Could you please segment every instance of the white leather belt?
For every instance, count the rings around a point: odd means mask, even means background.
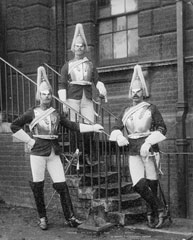
[[[33,137],[38,138],[52,140],[52,139],[56,139],[59,137],[56,135],[33,135]]]
[[[92,85],[92,83],[88,81],[83,81],[85,80],[81,81],[74,81],[70,82],[70,84],[77,85]]]
[[[133,133],[129,135],[128,134],[128,138],[135,139],[139,139],[140,138],[149,136],[151,133],[152,132],[148,132],[146,133]]]

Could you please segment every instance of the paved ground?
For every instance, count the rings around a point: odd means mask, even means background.
[[[154,231],[150,231],[146,228],[145,224],[140,224],[131,226],[121,227],[114,227],[103,233],[99,235],[88,233],[80,232],[80,230],[75,229],[67,227],[64,223],[62,215],[56,211],[57,212],[48,212],[48,216],[50,224],[48,231],[43,231],[38,227],[36,223],[37,217],[36,211],[33,209],[19,207],[9,206],[5,204],[0,204],[0,240],[92,240],[158,240],[173,240],[192,239],[193,232],[190,230],[193,229],[193,221],[186,222],[175,220],[172,226],[168,227],[164,230]],[[180,233],[184,233],[184,235],[180,235]]]

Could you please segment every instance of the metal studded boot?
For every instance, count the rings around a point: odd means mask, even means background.
[[[59,193],[60,197],[61,205],[63,210],[64,216],[67,222],[70,227],[76,227],[81,224],[81,220],[80,222],[74,215],[73,207],[72,204],[69,192],[68,187],[66,183],[67,182],[62,182],[58,183],[55,183],[53,184],[53,188]]]
[[[46,215],[46,211],[44,199],[44,194],[43,190],[44,186],[44,181],[40,182],[32,182],[30,181],[29,183],[33,193],[37,209],[39,217],[39,219],[38,223],[39,227],[43,230],[47,230],[48,226],[48,220]]]

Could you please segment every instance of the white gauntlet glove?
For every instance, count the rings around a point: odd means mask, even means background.
[[[35,142],[35,140],[28,135],[23,129],[20,129],[20,130],[14,133],[13,136],[19,140],[26,143],[31,148],[34,146]]]
[[[80,127],[80,131],[81,133],[88,132],[102,132],[100,131],[104,130],[103,126],[102,126],[99,124],[90,125],[88,124],[84,124],[80,123],[79,125]]]
[[[59,99],[63,102],[66,102],[66,89],[62,89],[58,90]],[[63,111],[64,113],[68,113],[68,108],[64,103],[63,105]]]
[[[33,147],[35,143],[35,140],[31,138],[29,142],[27,143],[30,148],[34,148]]]
[[[116,141],[119,147],[120,146],[125,146],[129,144],[128,140],[126,139],[128,138],[125,138],[120,130],[113,130],[110,135],[109,140],[112,141]]]
[[[105,98],[105,102],[107,102],[107,92],[104,84],[100,81],[98,81],[96,85],[96,87],[98,90],[101,96],[103,96]]]
[[[129,143],[127,139],[127,138],[122,135],[118,135],[117,137],[117,141],[116,139],[118,146],[122,147],[120,146],[127,146]]]
[[[149,155],[149,151],[151,147],[151,144],[146,142],[142,144],[140,151],[140,155],[145,158]]]
[[[104,130],[103,126],[102,126],[99,124],[95,124],[93,125],[94,131],[95,132],[102,132],[100,131]]]
[[[152,145],[156,144],[166,139],[166,137],[159,131],[153,131],[145,140],[144,144],[142,144],[140,151],[140,155],[143,157],[147,157],[149,153],[149,151]]]

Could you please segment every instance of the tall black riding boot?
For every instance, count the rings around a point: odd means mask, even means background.
[[[48,222],[47,220],[45,204],[44,199],[44,181],[38,182],[32,182],[30,181],[29,183],[33,193],[37,209],[38,213],[40,219],[38,224],[42,230],[46,230],[48,226],[47,227]]]
[[[61,205],[63,210],[64,216],[70,227],[76,227],[82,223],[77,219],[75,218],[72,204],[69,192],[68,187],[66,183],[67,182],[61,182],[59,183],[55,183],[53,184],[53,188],[59,193],[60,197]]]
[[[147,202],[147,215],[148,225],[150,228],[154,228],[156,226],[155,219],[156,215],[155,217],[155,213],[153,213],[151,208]],[[158,191],[158,180],[153,180],[147,179],[148,186],[149,186],[152,191],[155,197],[156,195],[157,197]]]
[[[158,192],[158,180],[153,180],[147,179],[148,186],[149,186],[154,194],[155,195],[157,196]]]
[[[152,216],[154,214],[158,214],[158,218],[161,212],[162,214],[164,210],[164,208],[163,204],[157,196],[152,190],[149,186],[147,179],[143,178],[135,185],[135,187],[134,188],[136,192],[138,192],[141,196],[147,203],[149,206],[150,212],[148,212],[152,214],[149,214],[148,221],[150,227],[154,227],[152,222],[152,218],[149,216]]]
[[[161,210],[158,209],[158,222],[155,227],[156,228],[160,228],[162,227],[165,220],[164,212],[161,208]],[[149,186],[152,190],[155,196],[158,196],[158,180],[148,180],[148,184]]]
[[[90,165],[91,165],[92,161],[91,158],[93,157],[94,149],[95,144],[93,144],[93,136],[94,136],[92,132],[88,132],[90,133],[84,133],[84,139],[83,137],[84,141],[83,143],[84,145],[84,151],[83,155],[85,156],[85,164]]]

